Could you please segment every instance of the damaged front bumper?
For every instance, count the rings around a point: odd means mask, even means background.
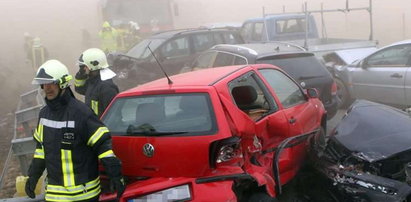
[[[391,179],[366,173],[359,172],[354,170],[350,170],[340,165],[339,166],[333,165],[329,165],[325,167],[317,167],[317,170],[321,172],[332,184],[337,192],[337,195],[342,195],[338,198],[343,198],[350,201],[400,201],[402,202],[411,200],[411,187],[406,183]]]

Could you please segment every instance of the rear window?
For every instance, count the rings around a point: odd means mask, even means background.
[[[176,135],[176,136],[213,134],[216,130],[216,123],[214,114],[208,94],[204,93],[195,93],[191,94],[173,94],[150,96],[140,96],[117,99],[109,109],[102,120],[110,130],[113,136],[169,136]]]
[[[284,70],[288,74],[295,79],[301,80],[302,79],[306,79],[318,77],[332,77],[324,65],[318,61],[318,59],[314,56],[291,57],[286,55],[282,56],[275,56],[275,58],[264,58],[257,60],[257,64],[271,64],[279,67]]]

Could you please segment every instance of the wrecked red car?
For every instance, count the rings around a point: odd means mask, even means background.
[[[326,113],[315,89],[303,90],[298,84],[279,68],[265,64],[233,66],[195,71],[173,76],[169,81],[165,78],[145,84],[121,93],[119,93],[101,118],[112,133],[113,149],[122,162],[123,174],[126,178],[127,188],[120,201],[137,201],[149,199],[167,201],[239,201],[274,200],[281,192],[281,187],[292,179],[297,173],[305,158],[309,139],[323,133],[326,125]],[[113,199],[114,195],[103,194],[99,200],[105,201]]]
[[[316,148],[312,159],[315,170],[319,172],[321,177],[315,178],[316,182],[323,181],[321,187],[325,187],[329,188],[327,192],[331,194],[333,199],[339,199],[329,201],[356,201],[360,202],[373,201],[396,201],[400,202],[407,201],[411,201],[411,124],[411,118],[409,114],[403,111],[385,105],[363,100],[358,100],[348,109],[347,113],[332,132],[330,137],[325,145],[312,145]]]

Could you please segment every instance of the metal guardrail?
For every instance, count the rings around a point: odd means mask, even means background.
[[[15,155],[18,159],[20,164],[20,168],[23,175],[27,175],[28,167],[30,162],[27,157],[27,154],[32,154],[35,149],[35,143],[32,137],[32,135],[35,126],[31,125],[30,126],[30,122],[37,121],[40,110],[44,105],[44,100],[40,93],[40,89],[35,89],[21,95],[15,115],[14,130],[13,138],[11,142],[11,146],[0,178],[0,189],[2,188],[4,181],[4,177],[6,176],[10,161],[10,159]],[[31,199],[27,198],[0,199],[0,202],[5,200],[10,201],[40,201],[38,200]],[[20,132],[23,132],[23,137],[18,137]],[[44,200],[44,197],[40,200]]]

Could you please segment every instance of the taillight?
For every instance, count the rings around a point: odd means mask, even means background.
[[[335,81],[333,81],[331,88],[331,94],[333,95],[337,95],[337,85]]]
[[[210,147],[210,158],[209,162],[211,168],[215,168],[219,165],[238,165],[242,160],[242,152],[240,144],[240,138],[236,137],[231,137],[225,139],[216,141],[211,144]]]

